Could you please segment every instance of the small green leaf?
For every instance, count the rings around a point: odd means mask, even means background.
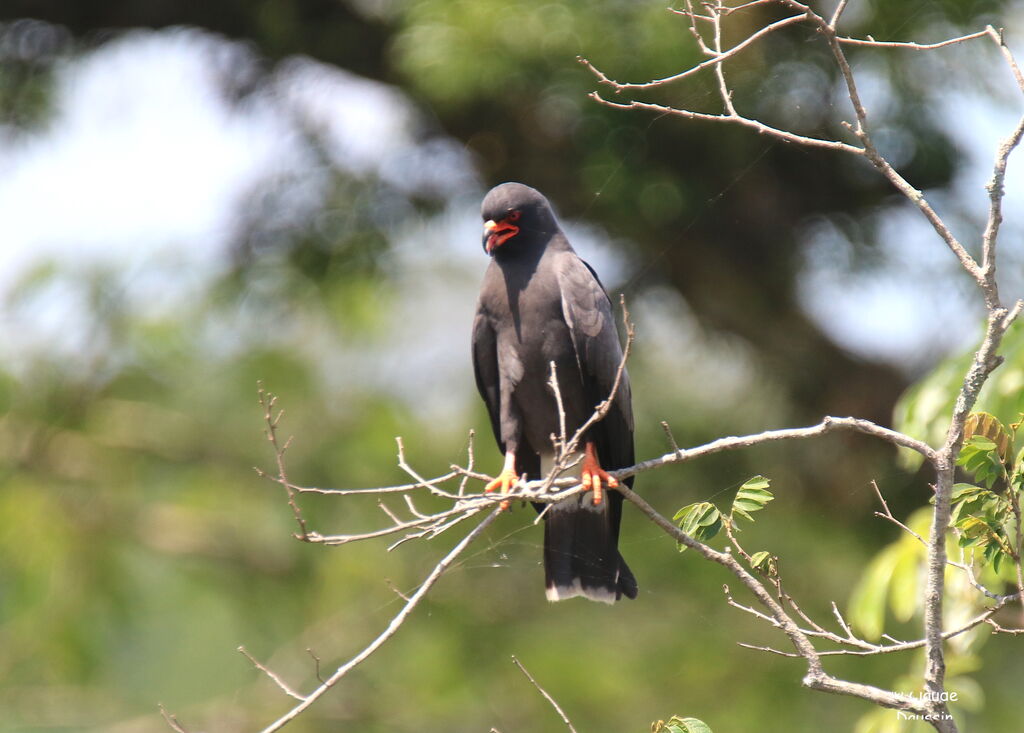
[[[751,557],[751,568],[760,574],[771,577],[777,575],[777,563],[776,558],[767,551],[760,551],[755,553]]]
[[[966,440],[957,459],[957,464],[961,466],[978,481],[991,488],[999,478],[1007,477],[1003,451],[1009,449],[1009,444],[999,445],[987,436],[975,434]],[[1010,439],[1006,435],[1006,442]]]
[[[745,482],[738,491],[731,509],[731,514],[737,514],[753,522],[750,513],[762,510],[769,502],[773,500],[775,496],[766,488],[771,484],[768,478],[758,475]]]
[[[769,488],[770,484],[770,479],[761,475],[757,475],[747,480],[741,487],[741,490],[746,489],[750,489],[765,490]]]
[[[986,563],[990,563],[994,571],[998,572],[1001,564],[1006,555],[1002,548],[998,542],[990,542],[985,548],[983,554]]]
[[[673,716],[667,723],[664,721],[658,721],[652,725],[652,733],[712,733],[711,728],[707,724],[700,720],[692,717],[682,718],[678,716]]]
[[[961,483],[955,483],[951,495],[951,501],[954,502],[960,501],[970,497],[970,496],[985,490],[973,484]]]
[[[991,446],[998,449],[999,458],[1003,461],[1008,460],[1012,452],[1012,439],[1010,434],[998,419],[990,413],[984,412],[974,412],[969,415],[965,423],[964,432],[964,438],[966,442],[974,438],[984,437]]]
[[[977,449],[981,451],[990,451],[996,449],[996,443],[988,437],[981,435],[972,435],[964,442],[968,442]]]
[[[982,548],[994,540],[998,542],[989,524],[976,516],[968,516],[959,521],[956,526],[959,531],[958,545],[963,548],[974,547]]]
[[[684,733],[712,733],[711,728],[701,720],[692,717],[682,718],[682,722],[684,725]]]
[[[722,529],[722,519],[719,510],[712,504],[708,502],[698,502],[684,507],[675,514],[674,519],[682,531],[694,539],[704,542],[714,537]],[[686,549],[685,545],[679,544],[680,553]]]
[[[962,521],[969,516],[988,519],[995,521],[1003,519],[1009,510],[1009,505],[1003,498],[989,490],[968,484],[955,484],[953,494],[951,498],[952,508],[950,522],[952,526],[959,527]]]

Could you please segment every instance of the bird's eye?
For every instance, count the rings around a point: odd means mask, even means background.
[[[506,219],[513,222],[518,220],[521,216],[521,212],[517,210],[513,210],[507,215]]]

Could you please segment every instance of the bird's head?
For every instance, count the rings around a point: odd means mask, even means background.
[[[501,247],[503,252],[520,249],[529,244],[543,243],[559,229],[548,201],[539,191],[520,183],[503,183],[492,189],[484,199],[481,210],[484,224],[482,245],[485,251],[493,256]]]

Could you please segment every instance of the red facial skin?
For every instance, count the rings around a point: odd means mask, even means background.
[[[484,247],[487,253],[490,254],[507,241],[519,233],[519,227],[512,223],[520,218],[520,212],[514,210],[504,217],[496,221],[490,220],[485,223],[484,228]]]

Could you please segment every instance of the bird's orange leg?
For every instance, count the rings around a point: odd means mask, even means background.
[[[592,490],[594,494],[593,499],[594,505],[598,505],[603,501],[604,487],[613,488],[618,487],[618,481],[601,467],[597,457],[596,448],[593,442],[588,441],[585,445],[585,449],[581,473],[581,482],[586,490]]]
[[[508,451],[505,456],[504,466],[498,476],[487,484],[484,492],[489,493],[499,489],[502,494],[507,494],[519,479],[515,469],[515,455],[513,451]],[[510,502],[506,500],[501,503],[500,507],[501,511],[507,509]]]

